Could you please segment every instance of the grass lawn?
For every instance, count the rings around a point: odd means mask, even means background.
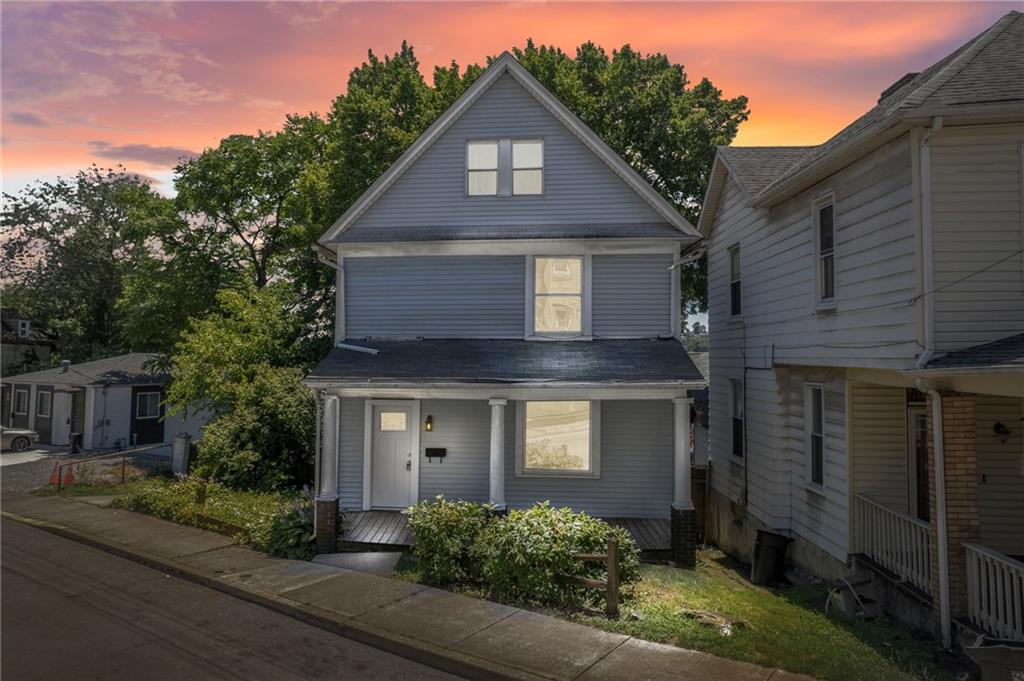
[[[131,481],[124,484],[103,483],[91,484],[74,484],[64,488],[58,493],[55,486],[50,485],[36,489],[33,493],[40,496],[83,497],[94,496],[109,496],[113,497],[129,493],[137,489],[144,484],[144,481]]]
[[[615,621],[594,615],[572,615],[572,619],[595,627],[730,658],[809,675],[823,681],[954,680],[958,672],[969,668],[965,660],[942,653],[941,646],[933,639],[889,620],[851,620],[825,614],[826,586],[765,589],[750,584],[737,565],[720,552],[712,550],[699,553],[700,566],[694,572],[656,565],[643,565],[641,581],[632,600],[625,604],[622,617]],[[728,637],[717,627],[705,625],[681,612],[685,609],[712,611],[738,623]]]
[[[642,565],[642,580],[631,597],[624,602],[619,620],[610,620],[598,614],[569,613],[547,610],[543,612],[609,631],[807,675],[823,681],[955,681],[959,672],[971,669],[965,658],[947,655],[933,639],[889,620],[850,620],[824,614],[826,586],[767,589],[749,584],[741,566],[715,549],[699,552],[699,568],[691,571],[650,564]],[[708,626],[683,613],[684,609],[710,611],[736,623],[730,636],[723,635],[718,627]],[[419,578],[415,559],[406,553],[396,567],[394,576],[416,582]],[[478,589],[459,587],[460,593],[480,597]]]

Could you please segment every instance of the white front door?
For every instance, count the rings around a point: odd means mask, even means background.
[[[373,508],[405,508],[413,503],[412,485],[413,477],[413,452],[412,429],[417,426],[413,421],[412,406],[374,406],[373,408],[372,421],[371,504]]]

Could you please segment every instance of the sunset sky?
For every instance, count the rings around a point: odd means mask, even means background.
[[[158,180],[162,189],[170,192],[171,168],[178,156],[196,153],[227,134],[277,128],[286,112],[326,111],[332,98],[343,91],[348,72],[365,58],[368,48],[379,54],[394,52],[405,38],[413,45],[427,75],[435,64],[484,62],[485,57],[524,43],[528,37],[573,53],[577,45],[590,39],[610,51],[626,43],[643,52],[662,52],[685,66],[692,81],[707,76],[728,95],[746,94],[753,113],[736,142],[753,146],[820,143],[875,102],[879,92],[907,71],[920,70],[984,29],[1016,5],[1001,3],[870,4],[682,3],[635,4],[538,2],[373,4],[351,3],[6,3],[2,5],[3,190],[14,191],[34,179],[70,173],[89,164],[122,165]]]

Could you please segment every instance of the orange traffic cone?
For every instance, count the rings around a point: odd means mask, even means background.
[[[49,485],[57,485],[59,481],[59,462],[55,461],[54,466],[49,479]]]
[[[69,466],[64,476],[62,485],[66,487],[71,485],[74,483],[73,468],[72,466]]]

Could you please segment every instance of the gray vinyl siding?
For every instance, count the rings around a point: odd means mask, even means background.
[[[527,507],[538,501],[549,500],[555,506],[569,506],[575,510],[606,517],[668,517],[673,495],[674,430],[673,407],[671,401],[601,401],[601,453],[600,478],[552,478],[515,476],[515,409],[508,409],[506,453],[506,501],[510,507]]]
[[[931,141],[932,203],[934,238],[934,306],[936,346],[940,352],[961,349],[1018,333],[1024,328],[1024,255],[1017,255],[999,264],[995,264],[1024,247],[1024,199],[1022,193],[1021,145],[1024,141],[1024,125],[944,129]]]
[[[525,258],[521,256],[399,256],[352,258],[345,258],[346,334],[348,338],[412,336],[439,338],[522,338],[524,334]]]
[[[35,399],[31,407],[35,415],[35,429],[40,438],[40,443],[47,444],[52,444],[52,432],[54,397],[54,385],[41,385],[37,386]],[[41,393],[50,393],[50,417],[45,417],[39,416],[38,410],[40,397]]]
[[[1024,422],[1024,401],[1014,398],[978,395],[976,403],[976,441],[979,479],[978,496],[980,527],[980,543],[1004,554],[1017,556],[1024,555],[1024,443],[1021,426]],[[1011,432],[1006,444],[1000,443],[993,434],[993,425],[1002,422]]]
[[[555,224],[612,224],[665,223],[664,219],[510,76],[504,75],[395,181],[391,187],[348,229],[353,236],[364,230],[384,231],[394,228],[445,226],[491,227]],[[540,196],[467,197],[465,182],[465,146],[468,139],[539,138],[544,139],[544,194]]]
[[[428,447],[442,447],[447,450],[445,458],[428,461],[423,451],[421,451],[419,495],[421,499],[431,499],[440,494],[448,498],[487,503],[489,496],[490,407],[486,400],[422,400],[421,415],[424,419],[429,415],[433,417],[434,428],[433,432],[421,432],[421,450]]]
[[[640,255],[595,255],[592,259],[592,332],[595,337],[654,337],[672,335],[672,277],[678,273],[669,270],[673,260],[672,254],[644,254]]]
[[[906,392],[904,388],[859,384],[851,386],[852,397],[851,454],[855,492],[899,513],[908,513],[909,473]]]
[[[339,504],[342,509],[362,510],[364,446],[364,417],[365,399],[344,397],[340,401],[339,453],[338,480]]]

